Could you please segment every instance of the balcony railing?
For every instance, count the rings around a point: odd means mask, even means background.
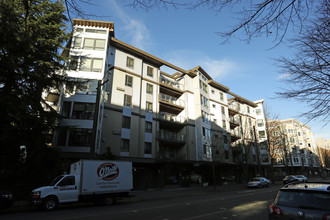
[[[240,110],[237,104],[229,104],[229,108],[239,112]]]
[[[183,90],[183,85],[177,82],[169,80],[164,77],[160,76],[160,82],[161,84],[175,89],[182,90]]]
[[[157,152],[157,158],[160,159],[166,159],[181,160],[185,160],[186,158],[186,154],[182,153],[178,153],[165,151],[161,151]]]
[[[165,112],[161,112],[159,115],[159,117],[162,121],[163,120],[176,123],[185,123],[186,119],[184,117],[180,116],[179,116]]]
[[[237,118],[233,117],[229,117],[229,121],[233,123],[240,124],[240,120]]]
[[[166,102],[170,104],[176,105],[179,106],[184,107],[184,101],[182,100],[180,100],[172,96],[161,93],[159,95],[159,100]]]
[[[230,133],[232,136],[241,137],[242,136],[240,132],[238,131],[232,130],[231,128]]]
[[[169,142],[184,143],[185,141],[185,135],[170,131],[161,129],[158,133],[158,138],[161,140]]]

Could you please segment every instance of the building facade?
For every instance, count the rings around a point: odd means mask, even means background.
[[[314,175],[320,172],[321,165],[320,163],[318,150],[314,140],[314,135],[312,132],[310,127],[294,119],[288,119],[286,120],[274,120],[268,121],[269,129],[269,139],[271,143],[270,146],[271,157],[274,163],[274,167],[276,171],[276,175],[281,177],[288,174],[293,174]]]
[[[67,55],[69,59],[65,74],[72,79],[84,83],[69,94],[63,86],[57,108],[62,117],[59,121],[59,128],[54,137],[54,145],[71,161],[81,158],[98,158],[103,155],[120,160],[128,160],[133,162],[134,188],[162,187],[167,184],[178,183],[226,181],[230,179],[241,180],[245,177],[259,175],[267,175],[270,162],[266,144],[267,136],[265,130],[265,116],[263,108],[263,100],[253,102],[231,92],[229,88],[217,82],[200,66],[189,70],[185,70],[150,54],[114,38],[114,26],[112,22],[96,21],[73,19],[74,29]],[[160,70],[164,66],[173,70],[175,74],[169,74]]]

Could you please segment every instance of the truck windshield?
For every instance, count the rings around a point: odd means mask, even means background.
[[[56,183],[64,177],[64,175],[62,175],[57,177],[52,181],[51,186],[55,186]]]

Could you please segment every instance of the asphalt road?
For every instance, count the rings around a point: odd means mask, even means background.
[[[52,220],[59,219],[63,220],[84,219],[115,219],[126,220],[138,219],[185,220],[224,219],[233,219],[246,220],[244,219],[263,220],[268,219],[267,212],[268,205],[275,196],[278,190],[282,186],[278,185],[272,185],[268,188],[256,189],[248,189],[244,188],[234,191],[224,191],[220,192],[204,191],[195,191],[184,195],[169,197],[159,197],[155,199],[145,200],[141,200],[138,196],[133,199],[119,201],[117,204],[110,206],[93,206],[89,204],[81,206],[66,206],[62,207],[58,210],[48,212],[36,210],[31,210],[27,212],[11,213],[0,216],[0,219],[19,219],[30,220],[41,219]]]

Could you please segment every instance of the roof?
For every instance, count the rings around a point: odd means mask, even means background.
[[[249,105],[253,107],[257,107],[258,105],[255,103],[236,94],[229,91],[228,90],[228,94],[229,94],[231,95],[235,97],[228,100],[232,100],[234,99],[241,102],[242,103],[248,104]]]

